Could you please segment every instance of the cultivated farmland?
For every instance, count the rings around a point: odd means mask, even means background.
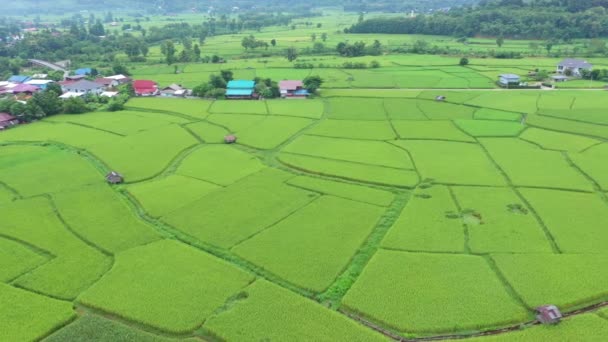
[[[371,341],[438,336],[455,337],[519,326],[524,330],[478,339],[502,341],[565,337],[593,341],[605,334],[608,324],[606,309],[569,317],[557,327],[530,326],[536,305],[555,304],[566,313],[608,301],[608,235],[608,134],[604,122],[608,107],[604,92],[567,90],[550,93],[535,91],[337,89],[343,81],[336,70],[322,69],[337,81],[314,100],[213,101],[188,99],[132,99],[125,111],[59,116],[0,132],[0,300],[0,340],[29,340],[196,341]],[[453,67],[444,70],[399,70],[384,80],[379,71],[352,72],[351,87],[404,85],[423,74],[427,82],[451,88],[486,82]],[[111,170],[124,176],[124,184],[108,185],[104,177]],[[229,133],[239,138],[233,145],[223,143]]]

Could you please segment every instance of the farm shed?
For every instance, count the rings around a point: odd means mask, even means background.
[[[511,85],[519,85],[521,79],[519,75],[511,74],[503,74],[499,76],[499,83],[503,86],[507,87]]]
[[[180,85],[178,84],[172,84],[162,89],[160,92],[162,96],[171,97],[182,97],[186,96],[188,91]]]
[[[554,305],[547,305],[536,308],[537,316],[538,321],[544,324],[555,324],[559,323],[562,317],[563,317],[559,309]]]
[[[0,113],[0,131],[18,124],[19,122],[17,118],[7,113]]]
[[[255,81],[239,80],[234,80],[229,82],[227,86],[226,97],[229,99],[250,99],[254,97],[255,85]]]
[[[287,80],[279,82],[279,86],[281,97],[289,99],[304,99],[310,96],[308,90],[304,88],[303,82],[299,80]]]
[[[226,144],[233,144],[237,142],[237,137],[234,135],[227,135],[224,140]]]
[[[123,176],[118,173],[114,171],[111,171],[106,177],[107,182],[111,184],[120,184],[124,182],[124,180]]]

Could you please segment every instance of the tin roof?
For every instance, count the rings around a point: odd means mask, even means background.
[[[227,88],[230,89],[252,89],[256,86],[254,81],[240,80],[234,80],[229,82],[228,81]]]
[[[298,80],[286,80],[284,81],[280,81],[279,84],[279,88],[282,90],[296,90],[303,87],[303,82]]]
[[[251,96],[253,93],[253,89],[227,89],[226,94],[226,96]]]

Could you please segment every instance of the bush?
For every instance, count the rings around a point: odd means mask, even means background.
[[[459,65],[461,66],[465,66],[469,64],[469,59],[466,57],[464,57],[460,59]]]

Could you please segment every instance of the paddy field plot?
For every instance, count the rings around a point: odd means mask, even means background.
[[[598,194],[592,193],[582,193],[567,191],[560,191],[541,189],[522,189],[521,193],[536,211],[549,230],[559,248],[565,253],[605,253],[605,245],[608,241],[608,232],[605,228],[608,224],[608,213],[605,208],[606,204]]]
[[[327,310],[319,304],[296,295],[282,288],[262,280],[259,280],[242,291],[244,296],[233,304],[232,308],[208,319],[203,328],[208,330],[214,335],[226,340],[257,341],[265,339],[274,340],[301,340],[330,341],[342,340],[366,342],[371,341],[388,341],[385,337],[358,324],[333,311]]]
[[[103,278],[79,297],[78,301],[88,306],[100,309],[137,322],[175,333],[186,333],[194,330],[230,297],[237,293],[254,279],[251,275],[203,252],[176,242],[165,240],[118,254],[114,268]]]
[[[281,221],[233,248],[235,253],[270,272],[290,282],[309,290],[320,292],[324,291],[347,265],[354,254],[374,228],[384,210],[375,206],[329,196],[323,196]]]
[[[0,282],[0,302],[2,302],[2,306],[0,306],[0,339],[8,341],[14,341],[37,340],[47,335],[54,330],[69,322],[75,315],[70,302],[62,301],[39,295],[4,284]]]
[[[592,185],[583,175],[570,165],[562,153],[555,151],[544,150],[530,143],[521,140],[505,138],[505,139],[488,139],[481,140],[484,147],[499,166],[516,186],[539,187],[588,191],[593,190]]]
[[[544,254],[506,254],[492,256],[500,270],[517,293],[521,296],[528,307],[532,308],[551,303],[558,306],[564,310],[599,301],[608,297],[608,290],[605,286],[608,281],[608,272],[605,267],[608,262],[608,255],[602,254],[578,254],[566,255]],[[568,278],[563,275],[574,275]],[[549,283],[553,286],[543,286]]]
[[[448,188],[444,186],[434,186],[427,189],[416,191],[396,222],[382,242],[382,247],[398,250],[422,251],[431,252],[465,252],[465,231],[458,208],[454,202]]]
[[[344,299],[344,304],[348,309],[359,313],[373,320],[387,325],[401,332],[416,333],[441,333],[449,331],[477,329],[481,327],[498,326],[527,320],[530,316],[529,312],[513,299],[483,257],[460,255],[412,253],[380,250],[374,257]],[[438,293],[454,299],[448,302],[436,299]]]
[[[566,313],[605,301],[608,212],[608,154],[604,140],[608,137],[600,112],[608,109],[601,92],[574,91],[462,90],[352,89],[371,85],[401,87],[417,82],[412,75],[426,75],[432,85],[479,87],[503,70],[529,70],[521,61],[480,60],[469,68],[457,67],[457,58],[389,55],[380,70],[296,69],[284,59],[228,61],[239,76],[321,74],[329,80],[318,98],[301,101],[209,101],[185,99],[132,99],[123,112],[57,116],[0,132],[0,297],[10,303],[11,311],[0,309],[0,340],[63,340],[159,341],[196,340],[375,341],[389,338],[361,323],[360,318],[405,339],[474,333],[521,325],[534,319],[534,306],[555,303]],[[556,327],[534,326],[484,339],[582,338],[593,341],[608,323],[607,310],[569,317]],[[218,65],[195,64],[182,67],[184,79],[199,81],[220,70]],[[135,73],[169,79],[173,68],[140,65]],[[206,48],[225,47],[239,52],[240,34],[221,42],[215,36]],[[112,170],[125,175],[125,184],[108,185],[104,176]],[[286,42],[303,45],[315,28],[302,37],[292,31]],[[324,56],[317,62],[342,64],[347,59]],[[236,145],[223,143],[229,133],[238,136]],[[280,31],[262,31],[268,37]],[[7,318],[12,328],[3,329]]]

